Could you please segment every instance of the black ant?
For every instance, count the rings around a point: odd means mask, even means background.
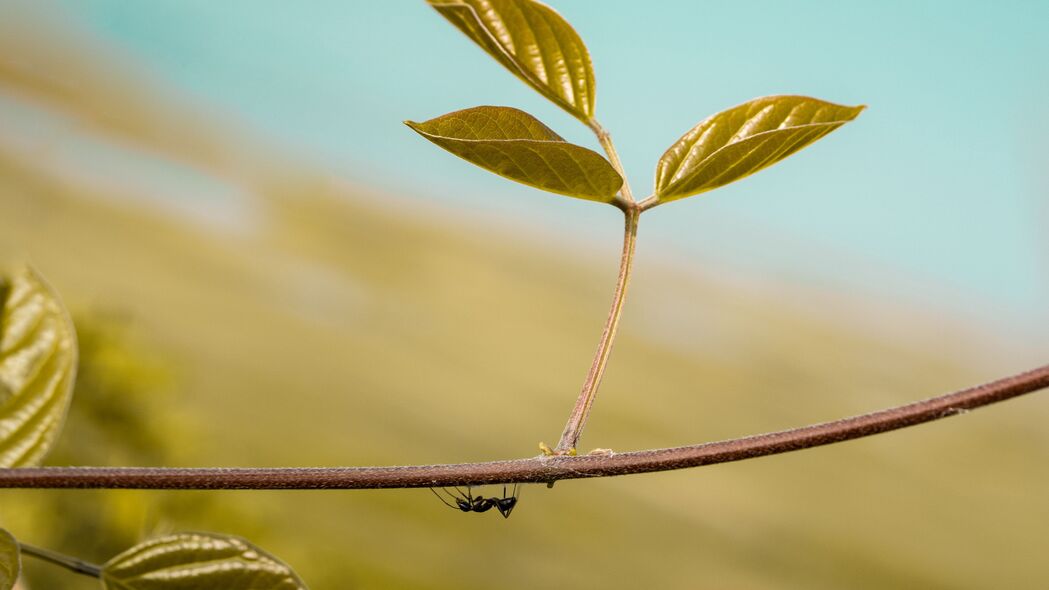
[[[458,487],[454,488],[458,494],[454,494],[445,488],[441,488],[454,502],[454,504],[449,502],[433,488],[429,488],[445,505],[463,512],[473,512],[482,513],[494,508],[505,518],[508,518],[518,502],[518,485],[514,484],[511,495],[507,496],[507,486],[503,485],[503,497],[495,497],[473,496],[468,485],[465,493]]]

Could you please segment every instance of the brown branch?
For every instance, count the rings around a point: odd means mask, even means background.
[[[742,460],[842,442],[940,419],[1049,387],[1049,364],[1036,369],[946,395],[868,414],[790,430],[712,443],[656,450],[581,456],[544,456],[498,462],[417,466],[332,468],[141,468],[57,467],[0,469],[0,488],[127,488],[150,489],[345,489],[430,487],[508,483],[551,483],[558,480],[622,475],[679,469]]]

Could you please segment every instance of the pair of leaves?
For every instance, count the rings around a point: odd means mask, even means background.
[[[804,96],[774,96],[759,98],[714,115],[690,130],[665,152],[656,167],[655,203],[664,203],[709,191],[754,173],[781,160],[856,117],[865,108],[843,106]],[[600,202],[613,202],[624,181],[614,167],[599,153],[567,142],[528,113],[505,107],[478,107],[455,112],[421,123],[405,123],[432,142],[474,164],[508,178],[547,191]],[[560,107],[596,129],[594,118],[595,79],[589,54],[578,34],[555,10],[535,0],[428,0],[430,5],[501,64]]]
[[[38,274],[27,268],[12,277],[0,277],[0,468],[37,465],[50,450],[64,421],[72,395],[77,363],[77,346],[73,324],[57,295]]]
[[[802,96],[773,96],[755,99],[706,119],[683,136],[664,153],[657,164],[655,194],[658,202],[668,202],[702,193],[733,182],[778,162],[855,118],[865,107],[850,107]],[[477,107],[442,116],[423,123],[406,122],[410,127],[437,145],[475,164],[508,178],[548,191],[603,202],[613,201],[624,180],[604,158],[595,152],[569,143],[533,117],[519,110],[505,107]]]

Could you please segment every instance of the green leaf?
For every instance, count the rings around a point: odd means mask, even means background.
[[[517,109],[506,107],[482,106],[450,113],[421,123],[406,121],[407,125],[433,143],[474,164],[510,179],[547,191],[600,202],[612,202],[623,183],[623,179],[603,156],[589,149],[569,143],[531,115]]]
[[[241,538],[210,533],[182,533],[163,537],[142,543],[115,557],[103,565],[101,578],[105,590],[306,590],[306,585],[285,563]]]
[[[14,586],[19,576],[21,567],[20,550],[19,544],[13,536],[4,529],[0,529],[0,590],[11,590]]]
[[[505,67],[554,103],[586,123],[594,116],[595,82],[590,55],[576,31],[553,8],[533,0],[427,0],[437,11]]]
[[[57,295],[38,274],[28,268],[12,277],[0,277],[0,468],[37,465],[49,451],[62,426],[71,399],[77,363],[77,346],[73,324]]]
[[[865,106],[848,107],[802,96],[770,96],[755,99],[712,116],[689,131],[664,153],[657,166],[655,194],[660,202],[667,202],[705,192],[750,175],[783,159],[858,116]]]

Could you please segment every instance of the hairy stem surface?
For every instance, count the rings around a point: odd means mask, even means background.
[[[97,578],[101,577],[102,569],[100,566],[72,557],[49,550],[37,547],[23,543],[19,543],[21,553],[60,566],[76,573],[85,575]]]
[[[743,460],[843,442],[962,414],[970,410],[1030,393],[1049,387],[1049,364],[1035,369],[946,395],[872,413],[796,429],[690,446],[622,453],[597,454],[582,456],[543,456],[514,460],[480,463],[377,467],[301,468],[146,468],[56,467],[0,469],[0,488],[265,489],[352,489],[411,488],[520,483],[551,483],[559,480],[623,475],[673,470]]]
[[[632,269],[640,211],[635,207],[627,207],[625,211],[625,223],[623,247],[620,263],[620,268],[611,306],[592,364],[555,450],[555,454],[573,454],[602,380],[613,347],[621,316]]]
[[[617,199],[613,204],[622,210],[625,216],[625,229],[619,272],[611,306],[595,355],[579,395],[557,445],[552,453],[556,455],[573,455],[600,385],[613,347],[622,311],[633,263],[640,210],[634,200],[629,183],[610,134],[593,118],[586,122],[595,134],[614,168],[623,179],[623,184]],[[550,452],[543,443],[543,452]]]

